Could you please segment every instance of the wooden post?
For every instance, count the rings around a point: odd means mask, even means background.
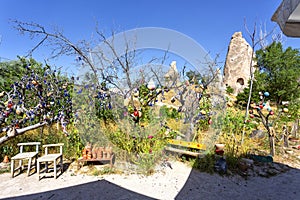
[[[288,143],[289,134],[287,130],[287,128],[285,124],[283,127],[283,133],[282,131],[283,135],[284,143],[284,147],[289,147],[289,141]]]
[[[275,131],[273,127],[269,127],[269,140],[270,150],[270,154],[273,156],[275,156],[275,135],[276,135]]]

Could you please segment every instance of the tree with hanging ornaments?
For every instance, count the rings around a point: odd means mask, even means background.
[[[206,67],[206,72],[200,72],[200,70],[188,71],[186,73],[182,73],[184,77],[184,82],[178,82],[173,84],[175,85],[172,89],[175,91],[175,95],[171,99],[171,103],[177,101],[180,105],[178,109],[178,113],[182,113],[183,117],[183,123],[189,126],[187,130],[185,130],[185,140],[190,141],[194,141],[197,136],[195,133],[195,130],[204,130],[206,131],[210,128],[216,129],[220,129],[221,125],[221,118],[217,115],[221,115],[225,109],[226,101],[224,98],[224,90],[222,90],[222,86],[220,74],[220,69],[218,69],[216,64],[218,57],[216,57],[214,61],[207,60]],[[210,135],[215,137],[217,133],[213,133]],[[207,144],[212,142],[208,141]]]
[[[4,76],[10,74],[8,77],[1,77],[1,79],[5,81],[0,83],[0,137],[0,144],[1,144],[13,138],[40,127],[54,123],[59,123],[62,131],[68,135],[67,126],[72,119],[72,96],[73,82],[69,79],[61,74],[59,70],[54,70],[48,65],[43,66],[39,63],[32,59],[19,58],[19,61],[3,63],[0,66]],[[17,72],[16,76],[10,75]]]
[[[88,81],[83,80],[81,84],[75,84],[74,89],[74,94],[72,99],[73,103],[74,117],[74,125],[80,134],[83,143],[87,144],[88,143],[103,145],[103,144],[108,143],[107,138],[103,134],[99,134],[103,128],[103,127],[116,124],[112,105],[111,100],[110,92],[106,86],[105,82],[100,83],[100,87]]]
[[[252,84],[254,93],[250,100],[252,101],[251,108],[248,112],[250,118],[255,119],[262,122],[267,131],[269,136],[270,152],[271,155],[275,155],[275,142],[277,137],[275,134],[275,127],[280,124],[283,119],[284,119],[286,125],[288,120],[294,120],[298,118],[299,106],[297,106],[299,103],[299,81],[300,75],[299,64],[299,50],[290,48],[284,49],[281,43],[275,41],[261,49],[256,51],[257,70],[253,74],[254,79]],[[243,104],[245,99],[247,99],[250,88],[246,88],[243,92],[237,95],[237,102]],[[271,102],[274,106],[274,111],[268,106]],[[266,94],[258,91],[268,91]],[[283,104],[284,101],[288,101],[288,104]],[[268,98],[268,102],[264,101]]]
[[[283,114],[287,114],[289,112],[288,108],[288,104],[283,104],[280,109],[279,107],[278,107],[275,114],[274,110],[271,107],[269,97],[270,99],[270,95],[269,92],[265,91],[266,92],[259,92],[260,101],[255,103],[253,101],[250,105],[251,109],[249,111],[249,115],[250,119],[247,122],[258,119],[263,125],[267,131],[269,138],[270,155],[275,156],[275,146],[276,140],[274,139],[278,139],[276,132],[274,128],[276,120],[278,120]]]
[[[133,104],[128,104],[128,112],[131,113],[132,120],[136,123],[143,122],[147,122],[152,119],[151,118],[151,109],[155,104],[158,100],[158,96],[164,91],[164,88],[157,88],[155,83],[153,79],[150,79],[148,83],[144,83],[134,90],[132,100],[133,100]]]

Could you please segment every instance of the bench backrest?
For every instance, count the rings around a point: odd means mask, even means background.
[[[34,152],[38,152],[39,150],[39,145],[41,145],[41,143],[39,142],[29,142],[27,143],[18,143],[17,146],[19,146],[20,152],[21,153],[23,153],[24,148],[22,147],[27,146],[34,146],[35,144],[36,148],[36,151]]]
[[[63,152],[63,149],[64,143],[60,143],[56,144],[47,144],[42,146],[45,148],[45,155],[48,155],[48,148],[52,147],[56,148],[54,147],[60,147],[60,154],[64,153]]]

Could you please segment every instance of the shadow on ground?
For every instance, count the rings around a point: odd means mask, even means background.
[[[208,200],[216,200],[220,199],[224,200],[241,199],[245,200],[260,199],[270,199],[274,200],[285,199],[299,199],[300,195],[300,170],[295,168],[288,167],[287,165],[281,164],[279,165],[283,168],[290,168],[282,173],[272,176],[268,178],[259,176],[252,176],[246,179],[239,176],[222,176],[216,173],[211,174],[200,172],[196,169],[192,169],[187,180],[176,196],[175,200],[199,200],[203,199]],[[9,198],[6,199],[19,199],[23,200],[44,199],[58,200],[65,199],[86,199],[91,200],[95,199],[120,200],[150,200],[155,199],[150,197],[124,188],[103,179],[83,184],[49,191]],[[273,163],[277,166],[280,163]],[[280,170],[282,168],[276,168],[276,170]],[[173,168],[168,170],[177,170]]]
[[[126,200],[152,200],[154,199],[134,192],[123,188],[116,185],[105,180],[100,180],[98,181],[90,182],[88,183],[74,186],[50,191],[40,193],[21,196],[10,198],[6,198],[9,199],[28,200],[41,199],[62,200],[62,199],[67,200],[65,199],[88,200],[98,199],[109,200],[119,199]]]
[[[255,174],[252,171],[251,176],[246,178],[238,175],[231,176],[225,175],[221,175],[217,173],[212,174],[206,173],[202,173],[193,168],[185,184],[176,196],[175,200],[198,200],[202,199],[209,200],[216,200],[220,199],[225,200],[237,200],[241,199],[245,200],[262,199],[270,199],[274,200],[289,199],[300,199],[300,169],[290,167],[284,164],[274,162],[264,165],[269,167],[264,168],[260,166],[260,172]],[[284,170],[276,174],[269,174],[269,176],[264,176],[275,171],[279,171]]]

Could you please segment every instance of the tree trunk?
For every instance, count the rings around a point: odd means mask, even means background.
[[[292,126],[291,135],[296,138],[298,137],[299,126],[299,122],[300,120],[298,119],[296,119],[293,124]]]
[[[288,143],[289,134],[287,128],[287,127],[285,124],[283,127],[283,134],[282,132],[283,135],[284,147],[289,147],[289,141]]]
[[[275,137],[270,135],[269,136],[269,140],[270,150],[270,154],[271,156],[275,156]]]
[[[269,127],[269,132],[268,130],[269,138],[270,154],[271,156],[275,156],[275,135],[276,135],[275,131],[273,127]]]
[[[187,136],[187,141],[191,141],[192,137],[192,136],[194,133],[194,124],[192,121],[190,124],[189,130]]]

